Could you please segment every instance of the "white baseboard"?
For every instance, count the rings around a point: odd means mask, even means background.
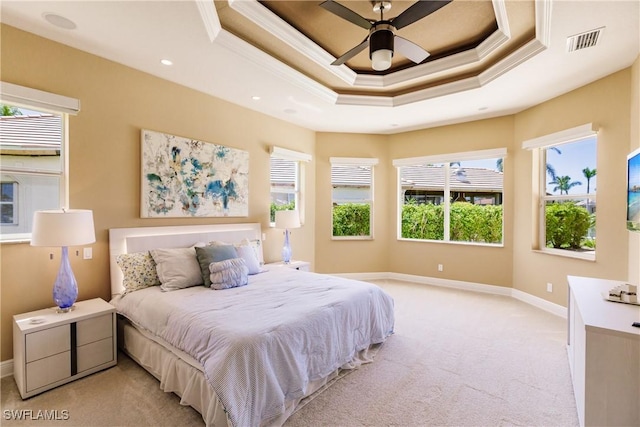
[[[5,361],[4,361],[0,363],[0,378],[2,378],[13,375],[13,368],[14,362],[13,364],[13,359]]]
[[[469,282],[446,279],[421,276],[390,272],[376,272],[374,273],[352,273],[332,274],[336,276],[360,280],[383,280],[388,279],[405,281],[415,283],[459,289],[464,290],[494,294],[499,295],[510,296],[521,301],[538,308],[563,318],[567,319],[567,309],[562,306],[513,288]]]

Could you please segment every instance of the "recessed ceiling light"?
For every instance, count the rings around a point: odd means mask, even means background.
[[[294,109],[288,108],[284,110],[285,113],[290,114],[295,114],[298,112]]]
[[[72,21],[58,14],[52,13],[47,12],[42,14],[43,18],[51,24],[60,28],[71,30],[76,29],[77,25]]]
[[[171,60],[167,59],[162,59],[160,62],[164,65],[169,66],[173,65],[173,62]]]
[[[483,111],[488,109],[488,108],[487,106],[483,106],[479,108],[478,107],[478,111]]]
[[[261,99],[261,97],[259,96],[252,96],[252,100],[253,100],[257,101]]]
[[[397,127],[400,125],[397,123],[391,123],[391,125],[389,126],[393,127]]]

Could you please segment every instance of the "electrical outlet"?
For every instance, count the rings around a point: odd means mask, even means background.
[[[553,293],[553,284],[551,283],[547,283],[547,292],[551,293],[552,291]]]
[[[83,259],[92,259],[92,249],[91,247],[87,247],[83,249]]]
[[[441,272],[443,271],[443,264],[438,264],[438,271]]]

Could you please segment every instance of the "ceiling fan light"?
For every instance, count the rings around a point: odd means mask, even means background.
[[[385,27],[377,29],[370,34],[370,58],[372,61],[372,68],[377,71],[383,71],[390,68],[394,51],[394,33],[390,29],[385,26]]]
[[[390,68],[392,62],[393,52],[392,50],[385,49],[381,49],[372,53],[371,57],[372,61],[372,68],[377,71],[382,71],[386,70]]]

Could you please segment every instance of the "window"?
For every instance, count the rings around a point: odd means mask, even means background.
[[[5,225],[17,225],[17,209],[16,205],[17,193],[17,182],[1,182],[0,195],[0,202],[1,224]]]
[[[402,239],[473,243],[478,244],[503,244],[503,177],[502,166],[506,149],[492,149],[479,151],[394,160],[393,164],[398,170],[399,213],[398,236]]]
[[[523,148],[533,150],[534,168],[538,175],[534,190],[539,196],[537,224],[538,232],[538,239],[534,244],[534,249],[556,254],[591,259],[595,259],[596,237],[596,213],[597,161],[597,136],[591,124],[589,124],[524,142]]]
[[[281,148],[277,147],[272,147],[270,162],[270,222],[273,226],[275,222],[275,212],[278,210],[292,210],[297,209],[301,217],[299,222],[303,223],[304,209],[302,189],[303,187],[303,172],[302,163],[311,161],[311,156],[307,154]]]
[[[2,241],[20,241],[30,239],[33,212],[37,210],[54,209],[67,206],[67,181],[66,142],[68,115],[79,112],[79,102],[73,99],[7,83],[1,81],[2,89],[0,96],[1,109],[0,124],[0,159],[2,164],[0,196],[1,218],[0,229]]]
[[[332,238],[343,239],[373,238],[373,166],[378,163],[378,159],[370,158],[330,158],[331,168],[332,202]]]

